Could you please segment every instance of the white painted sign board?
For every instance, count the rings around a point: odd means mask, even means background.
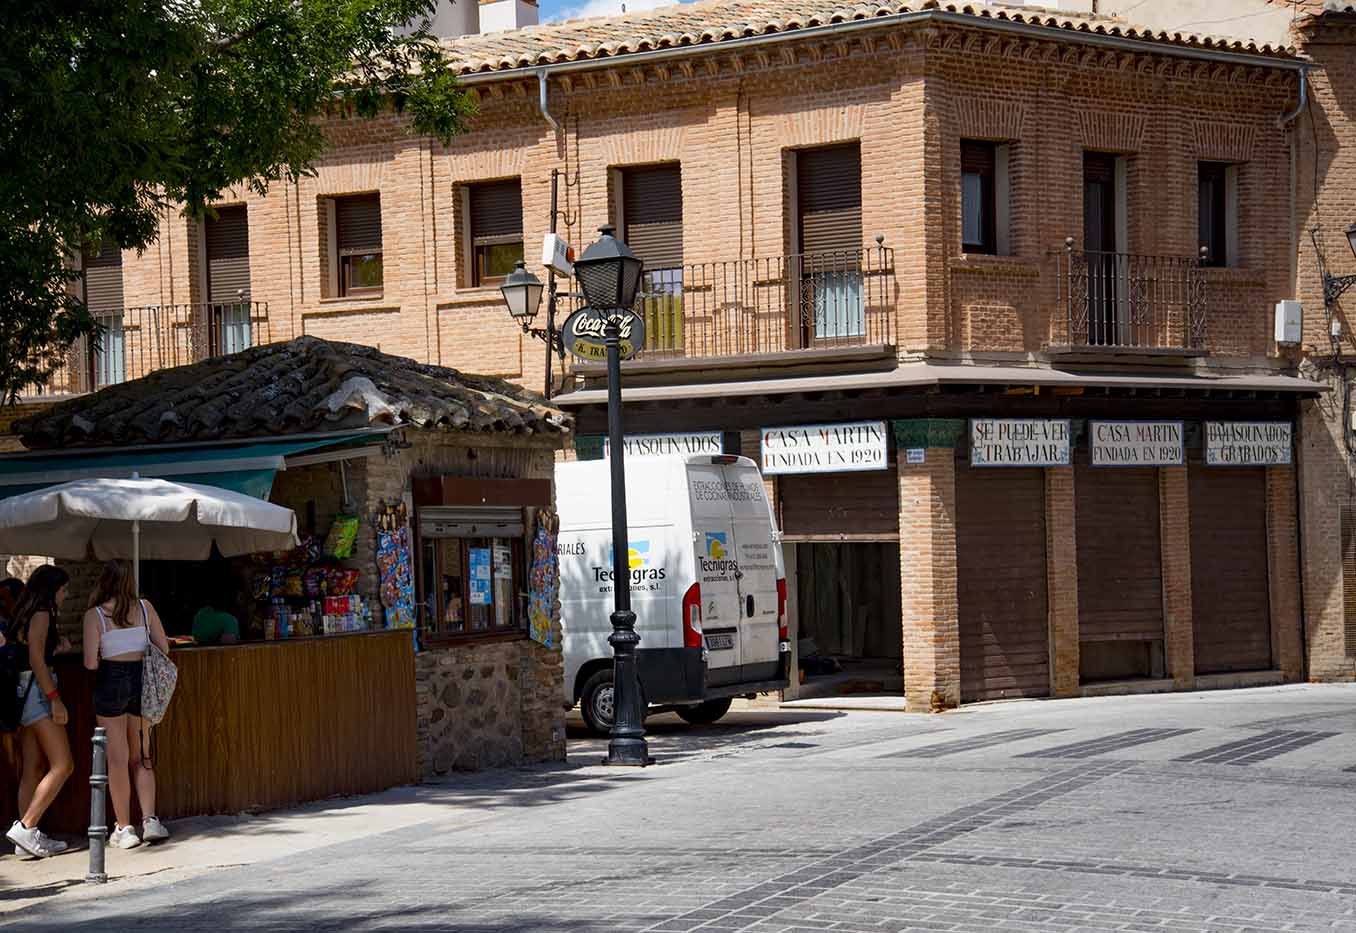
[[[763,473],[769,475],[809,473],[826,473],[883,470],[888,468],[887,425],[884,421],[761,428],[760,466]]]
[[[1088,426],[1088,438],[1091,466],[1177,466],[1185,463],[1184,423],[1179,421],[1089,421]]]
[[[1205,422],[1205,442],[1206,464],[1212,466],[1258,466],[1290,465],[1292,461],[1292,424],[1288,422],[1230,422]]]
[[[1065,466],[1071,464],[1070,453],[1071,424],[1068,419],[971,419],[971,452],[970,462],[972,467],[1036,467]]]
[[[692,433],[667,433],[632,435],[624,435],[624,452],[626,458],[686,454],[721,454],[723,450],[723,441],[721,432],[696,432]],[[604,457],[608,456],[610,449],[609,441],[604,438]]]

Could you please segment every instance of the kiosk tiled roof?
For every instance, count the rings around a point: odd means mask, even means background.
[[[472,375],[387,354],[366,346],[302,337],[155,373],[56,405],[41,414],[17,421],[13,428],[30,449],[72,446],[123,445],[276,436],[385,426],[408,426],[459,431],[561,436],[571,429],[572,419],[531,392],[502,379]]]
[[[937,0],[850,4],[837,0],[701,0],[691,3],[608,17],[596,17],[451,39],[445,42],[462,75],[466,75],[601,59],[654,50],[709,46],[740,39],[785,34],[833,24],[930,11],[974,18],[978,26],[986,21],[1042,27],[1076,36],[1089,34],[1140,40],[1165,47],[1240,53],[1289,59],[1295,52],[1287,46],[1139,27],[1113,16],[981,3],[948,3]]]

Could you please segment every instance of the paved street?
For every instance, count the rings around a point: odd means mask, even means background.
[[[666,716],[652,721],[660,767],[618,773],[594,766],[603,745],[575,736],[570,768],[481,775],[436,789],[448,803],[447,813],[385,831],[379,817],[349,841],[167,884],[108,887],[96,901],[55,894],[12,922],[28,930],[139,929],[587,931],[600,930],[842,931],[945,930],[1356,930],[1356,686],[1298,686],[1247,691],[988,705],[932,717],[884,713],[742,711],[718,726],[693,730]],[[26,862],[0,862],[4,897],[22,889]]]

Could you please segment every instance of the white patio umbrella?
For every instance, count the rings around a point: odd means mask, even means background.
[[[41,555],[76,560],[85,558],[91,545],[96,559],[131,558],[139,588],[139,559],[198,560],[209,558],[213,543],[224,557],[298,546],[296,515],[289,509],[227,489],[134,476],[130,478],[101,478],[78,480],[0,500],[0,552]]]

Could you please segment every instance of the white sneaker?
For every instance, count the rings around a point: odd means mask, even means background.
[[[49,849],[54,854],[60,854],[68,850],[69,846],[66,842],[54,839],[40,830],[35,830],[42,841]]]
[[[56,853],[50,849],[39,831],[35,828],[27,828],[17,819],[6,834],[6,838],[15,845],[16,854],[22,854],[37,858],[46,858]]]
[[[141,845],[142,841],[132,826],[116,826],[108,839],[108,845],[114,848],[126,850],[135,848]]]
[[[162,841],[169,837],[168,831],[161,821],[156,816],[151,816],[144,819],[142,830],[142,840],[147,843]]]

